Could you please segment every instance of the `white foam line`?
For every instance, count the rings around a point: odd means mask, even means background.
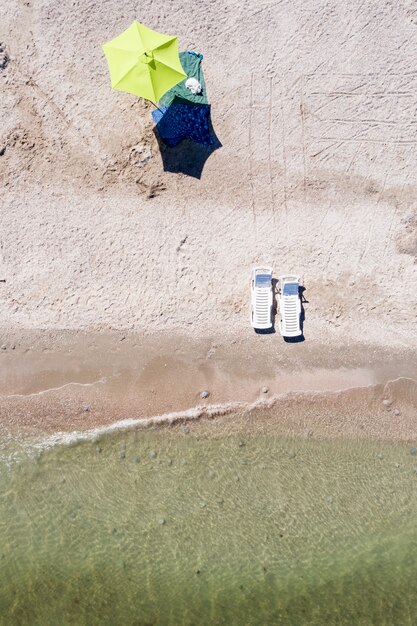
[[[103,384],[106,382],[106,378],[103,378],[96,381],[90,383],[70,382],[58,387],[45,389],[38,392],[34,392],[29,394],[11,394],[2,397],[9,398],[28,398],[42,395],[56,391],[59,391],[65,388],[70,386],[89,387],[93,386],[97,384]]]
[[[391,384],[398,383],[396,382],[402,381],[406,381],[410,382],[417,383],[417,380],[413,378],[400,376],[394,379],[387,380],[385,384],[384,382],[385,387]]]
[[[204,416],[213,417],[217,415],[229,413],[247,407],[247,404],[242,402],[233,402],[235,403],[212,405],[200,405],[181,411],[167,413],[146,418],[127,418],[110,424],[85,431],[62,432],[58,432],[45,438],[36,444],[37,447],[48,448],[57,445],[69,445],[83,441],[93,440],[103,435],[114,431],[123,430],[127,430],[135,427],[144,428],[154,425],[167,423],[168,424],[177,421],[194,420]]]
[[[83,441],[91,441],[110,432],[135,428],[144,428],[161,424],[171,424],[177,421],[195,420],[204,417],[217,417],[240,411],[249,411],[261,408],[272,408],[279,400],[292,397],[301,397],[333,394],[358,389],[358,386],[336,391],[309,391],[299,392],[291,391],[268,398],[259,398],[253,402],[238,401],[225,403],[198,405],[182,411],[165,413],[147,418],[126,418],[107,425],[84,431],[58,432],[44,438],[33,445],[42,448],[49,448],[58,445],[69,445]],[[367,385],[362,388],[371,388],[376,385]]]

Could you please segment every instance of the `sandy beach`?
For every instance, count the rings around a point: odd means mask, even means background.
[[[301,0],[155,1],[8,0],[0,8],[0,625],[50,625],[266,626],[416,626],[417,500],[417,116],[417,7],[412,0],[364,2]],[[123,32],[135,19],[160,33],[178,36],[179,50],[200,53],[216,143],[210,149],[189,140],[168,149],[155,132],[151,102],[111,88],[109,69],[101,46]],[[257,335],[250,324],[250,280],[252,267],[273,266],[275,279],[289,273],[302,277],[304,341],[285,342],[279,331]],[[140,58],[149,65],[157,61],[148,46]]]
[[[400,377],[415,379],[417,214],[414,199],[416,188],[416,12],[410,2],[316,6],[316,2],[229,4],[170,3],[166,8],[148,2],[138,7],[115,2],[53,5],[43,0],[35,4],[10,2],[0,8],[0,80],[2,85],[0,138],[1,228],[0,238],[1,430],[82,430],[132,416],[144,418],[200,405],[199,391],[210,389],[209,403],[254,403],[265,385],[270,396],[288,393],[337,391],[383,384]],[[154,134],[150,105],[129,94],[111,91],[101,45],[135,19],[142,20],[155,29],[179,35],[180,48],[201,51],[214,129],[222,146],[211,154],[188,143],[174,153],[162,153]],[[278,275],[289,271],[301,275],[305,289],[305,343],[285,344],[279,335],[257,336],[249,326],[249,278],[252,265],[270,263]],[[387,428],[383,420],[374,433],[407,438],[414,435],[413,414]]]

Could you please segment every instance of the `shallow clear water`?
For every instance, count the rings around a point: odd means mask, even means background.
[[[409,453],[411,445],[344,442],[321,442],[306,438],[288,439],[271,435],[209,437],[183,433],[181,429],[114,433],[97,442],[89,442],[55,449],[0,468],[0,624],[68,624],[228,624],[296,624],[389,624],[417,624],[417,457]]]

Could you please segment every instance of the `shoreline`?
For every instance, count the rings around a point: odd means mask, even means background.
[[[84,442],[96,442],[113,433],[154,429],[163,430],[168,428],[173,432],[189,434],[193,431],[194,436],[219,437],[226,436],[267,434],[288,437],[322,440],[355,440],[393,443],[417,441],[417,424],[410,413],[417,406],[406,403],[393,392],[403,385],[409,386],[413,394],[417,389],[417,380],[399,378],[383,385],[324,392],[293,392],[267,399],[261,398],[252,403],[237,402],[233,403],[197,405],[184,410],[140,418],[130,417],[100,425],[85,430],[61,431],[39,434],[31,441],[35,448],[45,449],[62,445],[71,445]],[[359,419],[349,420],[357,407],[363,411]],[[329,409],[333,411],[335,419],[331,428],[328,417]],[[326,413],[318,420],[312,419],[311,412]],[[372,417],[379,416],[379,423],[369,428]],[[288,410],[291,414],[289,419],[281,419]],[[387,400],[394,397],[386,407],[381,397]],[[368,413],[364,409],[368,400],[371,400]],[[396,420],[394,428],[390,427],[394,416]],[[308,404],[310,411],[305,410]]]
[[[208,432],[205,423],[217,424],[219,433],[223,428],[222,421],[229,423],[226,429],[253,432],[269,427],[271,432],[302,435],[309,429],[317,436],[331,439],[340,436],[394,440],[411,440],[417,436],[417,359],[412,351],[391,351],[376,347],[365,349],[363,345],[341,347],[337,353],[328,346],[313,344],[284,347],[279,353],[276,342],[261,337],[255,345],[250,336],[244,343],[226,336],[195,341],[183,336],[127,337],[121,341],[118,334],[61,334],[59,340],[51,341],[51,334],[38,334],[30,342],[28,335],[12,348],[2,352],[0,362],[0,434],[36,438],[61,437],[65,440],[69,434],[78,439],[94,437],[117,428],[182,424],[192,420],[194,430]],[[210,392],[206,400],[199,397],[202,390]],[[256,414],[251,423],[247,415]],[[337,416],[331,421],[329,412]]]

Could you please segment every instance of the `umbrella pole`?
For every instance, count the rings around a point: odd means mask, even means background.
[[[152,101],[150,99],[150,101],[163,115],[163,111],[159,108],[157,104],[156,104]]]

